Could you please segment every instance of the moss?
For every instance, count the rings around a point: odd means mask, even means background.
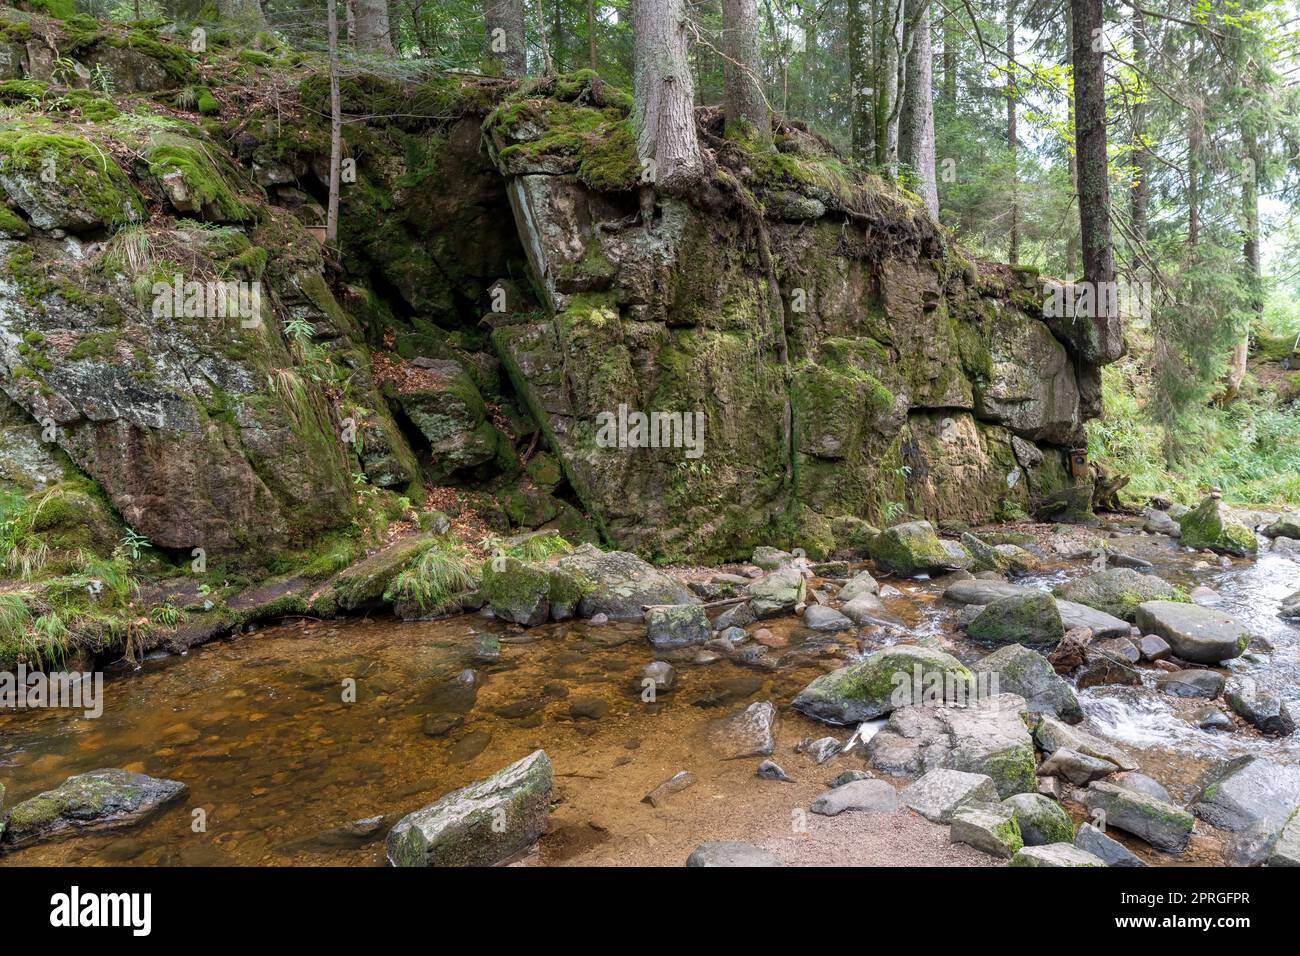
[[[196,102],[196,106],[200,114],[206,116],[213,116],[219,114],[221,110],[220,104],[210,90],[206,87],[199,90]]]
[[[10,80],[0,81],[0,101],[9,104],[22,103],[29,100],[42,98],[49,89],[49,85],[43,81],[27,79],[14,79]]]
[[[0,238],[21,238],[27,236],[30,232],[30,226],[5,205],[0,204]]]
[[[274,66],[276,61],[274,57],[264,52],[253,49],[245,49],[240,51],[238,57],[240,61],[258,67],[270,67]]]
[[[251,209],[236,191],[237,172],[214,157],[213,153],[197,141],[164,133],[155,135],[153,144],[144,149],[143,157],[151,174],[161,181],[164,177],[179,172],[190,196],[202,209],[214,209],[222,219],[243,220],[251,218]]]
[[[57,194],[67,206],[91,212],[111,228],[127,220],[143,218],[145,210],[139,196],[130,182],[110,156],[87,139],[74,135],[16,130],[0,130],[0,153],[7,156],[8,168],[38,179],[48,166],[47,160],[52,160],[57,180]]]

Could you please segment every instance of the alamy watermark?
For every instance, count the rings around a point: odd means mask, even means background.
[[[82,710],[85,717],[95,719],[103,714],[103,674],[99,672],[29,672],[24,664],[19,664],[16,672],[0,671],[0,710],[9,709],[19,710],[44,708]]]
[[[185,281],[182,275],[174,274],[171,282],[155,282],[152,288],[153,301],[152,314],[154,318],[238,318],[244,328],[257,328],[261,323],[262,290],[260,282],[239,280]]]
[[[1152,295],[1150,282],[1145,280],[1136,281],[1120,280],[1107,282],[1043,283],[1043,316],[1049,318],[1094,318],[1124,315],[1150,319]]]
[[[703,454],[705,419],[704,412],[645,412],[629,410],[627,403],[621,403],[616,412],[603,411],[596,415],[597,432],[595,439],[598,448],[683,448],[687,459],[699,459]]]
[[[916,663],[910,672],[905,670],[895,671],[891,676],[891,706],[896,709],[906,706],[927,706],[932,707],[955,706],[960,707],[973,705],[999,695],[999,675],[995,672],[981,672],[970,675],[962,675],[947,671],[931,670],[926,673],[920,663]]]

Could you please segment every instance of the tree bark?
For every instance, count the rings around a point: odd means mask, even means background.
[[[945,10],[943,18],[943,97],[945,102],[955,107],[957,96],[957,58],[958,28],[955,9]]]
[[[525,50],[524,9],[522,0],[483,0],[485,26],[484,71],[497,75],[522,78],[526,70]]]
[[[1242,134],[1243,160],[1242,183],[1243,257],[1247,284],[1250,291],[1250,306],[1253,321],[1261,321],[1263,317],[1262,275],[1259,236],[1259,196],[1258,183],[1260,152],[1254,129],[1243,123]],[[1229,365],[1223,401],[1232,401],[1237,397],[1246,374],[1250,339],[1250,323],[1234,348]]]
[[[1092,284],[1095,291],[1109,289],[1114,281],[1114,261],[1109,215],[1110,207],[1104,79],[1103,0],[1071,0],[1074,46],[1073,50],[1076,144],[1078,160],[1079,201],[1084,280]],[[1117,296],[1093,295],[1100,307],[1096,318],[1096,356],[1085,356],[1105,362],[1114,361],[1123,355],[1123,335],[1115,305]]]
[[[387,0],[352,0],[355,12],[356,24],[356,46],[360,51],[393,55],[395,51],[390,32]]]
[[[326,242],[331,247],[336,245],[338,231],[342,128],[339,83],[339,36],[337,12],[335,0],[326,0],[328,41],[330,101],[331,117],[331,145],[327,205]]]
[[[587,31],[589,67],[592,71],[598,71],[598,63],[596,37],[595,0],[587,0]]]
[[[760,145],[770,146],[772,141],[771,122],[761,84],[762,64],[759,41],[758,13],[756,0],[722,0],[722,22],[724,31],[723,62],[726,125],[729,129],[743,124],[749,127]]]
[[[1066,280],[1072,282],[1075,277],[1079,242],[1077,230],[1069,225],[1066,243]],[[1076,144],[1070,143],[1067,150],[1068,156],[1068,173],[1071,186],[1071,192],[1073,203],[1078,204],[1078,170]],[[1074,46],[1072,18],[1067,17],[1065,23],[1067,47],[1067,64],[1072,59]],[[1069,127],[1072,132],[1075,128],[1075,117],[1074,102],[1071,97],[1067,105]]]
[[[910,166],[917,180],[919,192],[932,216],[937,222],[939,213],[935,161],[935,139],[933,105],[933,57],[930,33],[929,0],[907,0],[907,23],[914,26],[915,34],[910,44],[905,75],[903,115],[899,141],[906,144],[903,160]]]
[[[1136,277],[1141,267],[1141,249],[1148,237],[1150,190],[1150,158],[1145,141],[1147,104],[1139,99],[1132,109],[1132,164],[1134,168],[1133,181],[1129,191],[1130,225],[1134,243],[1139,247],[1135,251],[1133,272]],[[1132,15],[1134,58],[1139,70],[1145,71],[1149,69],[1147,39],[1145,30],[1146,22],[1142,14],[1136,12]]]
[[[884,0],[879,27],[879,53],[876,65],[876,105],[875,160],[878,167],[893,167],[898,162],[898,123],[900,111],[900,57],[903,41],[903,0]]]
[[[697,137],[693,110],[694,84],[688,61],[687,17],[684,0],[633,0],[635,124],[639,157],[653,161],[654,184],[669,190],[687,188],[700,177],[703,165]]]
[[[874,134],[874,116],[870,91],[870,72],[868,50],[869,35],[864,5],[869,0],[847,0],[850,101],[850,115],[852,155],[859,164],[865,166],[872,157]]]
[[[1020,246],[1018,194],[1018,158],[1017,99],[1015,54],[1016,0],[1008,0],[1006,7],[1006,65],[1007,135],[1010,166],[1010,220],[1008,242],[1008,263],[1018,266]]]

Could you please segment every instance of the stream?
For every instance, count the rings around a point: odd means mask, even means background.
[[[958,608],[938,599],[939,587],[929,581],[887,581],[881,596],[903,625],[832,636],[807,630],[793,616],[764,622],[778,645],[746,667],[725,658],[704,665],[676,658],[676,684],[652,703],[641,700],[641,668],[656,658],[640,625],[569,621],[526,630],[475,614],[424,623],[385,617],[287,621],[196,648],[184,657],[160,656],[106,678],[103,716],[94,720],[70,711],[25,711],[0,715],[0,773],[9,806],[89,769],[117,767],[186,782],[187,796],[129,830],[89,833],[0,852],[0,865],[382,865],[384,832],[401,816],[543,747],[556,769],[556,808],[530,865],[587,864],[679,865],[697,844],[710,840],[788,839],[791,817],[843,769],[864,769],[860,748],[818,767],[793,749],[801,738],[850,734],[795,714],[788,703],[812,678],[872,650],[916,636],[934,636],[967,663],[987,653],[956,632]],[[1178,802],[1187,802],[1203,772],[1240,753],[1264,754],[1281,763],[1300,763],[1300,739],[1267,739],[1248,727],[1227,733],[1199,730],[1186,716],[1207,702],[1165,696],[1154,689],[1155,670],[1143,669],[1143,687],[1096,687],[1082,692],[1086,727],[1125,745]],[[1300,631],[1276,616],[1281,598],[1300,589],[1300,556],[1264,546],[1257,560],[1228,562],[1179,550],[1175,542],[1126,528],[1108,542],[1111,548],[1153,562],[1156,572],[1177,585],[1213,587],[1223,608],[1270,645],[1266,663],[1233,665],[1268,687],[1294,697],[1300,670]],[[759,758],[720,760],[703,742],[713,720],[763,698],[779,705],[776,759],[796,780],[791,785],[754,777]],[[1047,587],[1090,571],[1089,562],[1057,560],[1021,582]],[[657,808],[642,801],[647,793],[680,770],[690,770],[697,783]],[[479,634],[501,637],[500,659],[478,660]],[[1144,852],[1150,862],[1179,861]],[[462,679],[472,667],[477,686]]]

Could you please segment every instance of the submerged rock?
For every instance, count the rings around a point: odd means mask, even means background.
[[[1240,656],[1249,643],[1250,633],[1246,627],[1218,611],[1196,605],[1167,601],[1153,601],[1140,604],[1135,615],[1136,625],[1145,633],[1154,633],[1168,642],[1176,656],[1188,661],[1211,665]]]
[[[742,711],[715,722],[709,732],[710,745],[716,754],[723,759],[735,759],[752,756],[768,756],[775,750],[774,730],[777,718],[776,707],[769,701],[753,702]]]
[[[854,724],[886,714],[896,708],[911,703],[918,689],[924,694],[928,688],[935,689],[939,700],[950,699],[968,690],[973,676],[957,659],[941,651],[917,646],[900,645],[869,654],[864,660],[816,678],[794,699],[793,708],[809,716],[836,725]]]
[[[498,864],[532,845],[546,829],[554,783],[554,771],[545,751],[538,750],[486,779],[446,795],[439,800],[400,819],[387,837],[387,859],[392,866],[488,866]]]
[[[784,867],[786,864],[772,853],[752,845],[738,842],[715,842],[702,844],[691,853],[686,862],[686,867]]]
[[[73,831],[96,830],[130,825],[145,819],[166,804],[181,797],[188,789],[183,783],[118,769],[102,769],[70,777],[57,787],[17,804],[10,813],[3,837],[8,844],[24,844],[46,839]]]

